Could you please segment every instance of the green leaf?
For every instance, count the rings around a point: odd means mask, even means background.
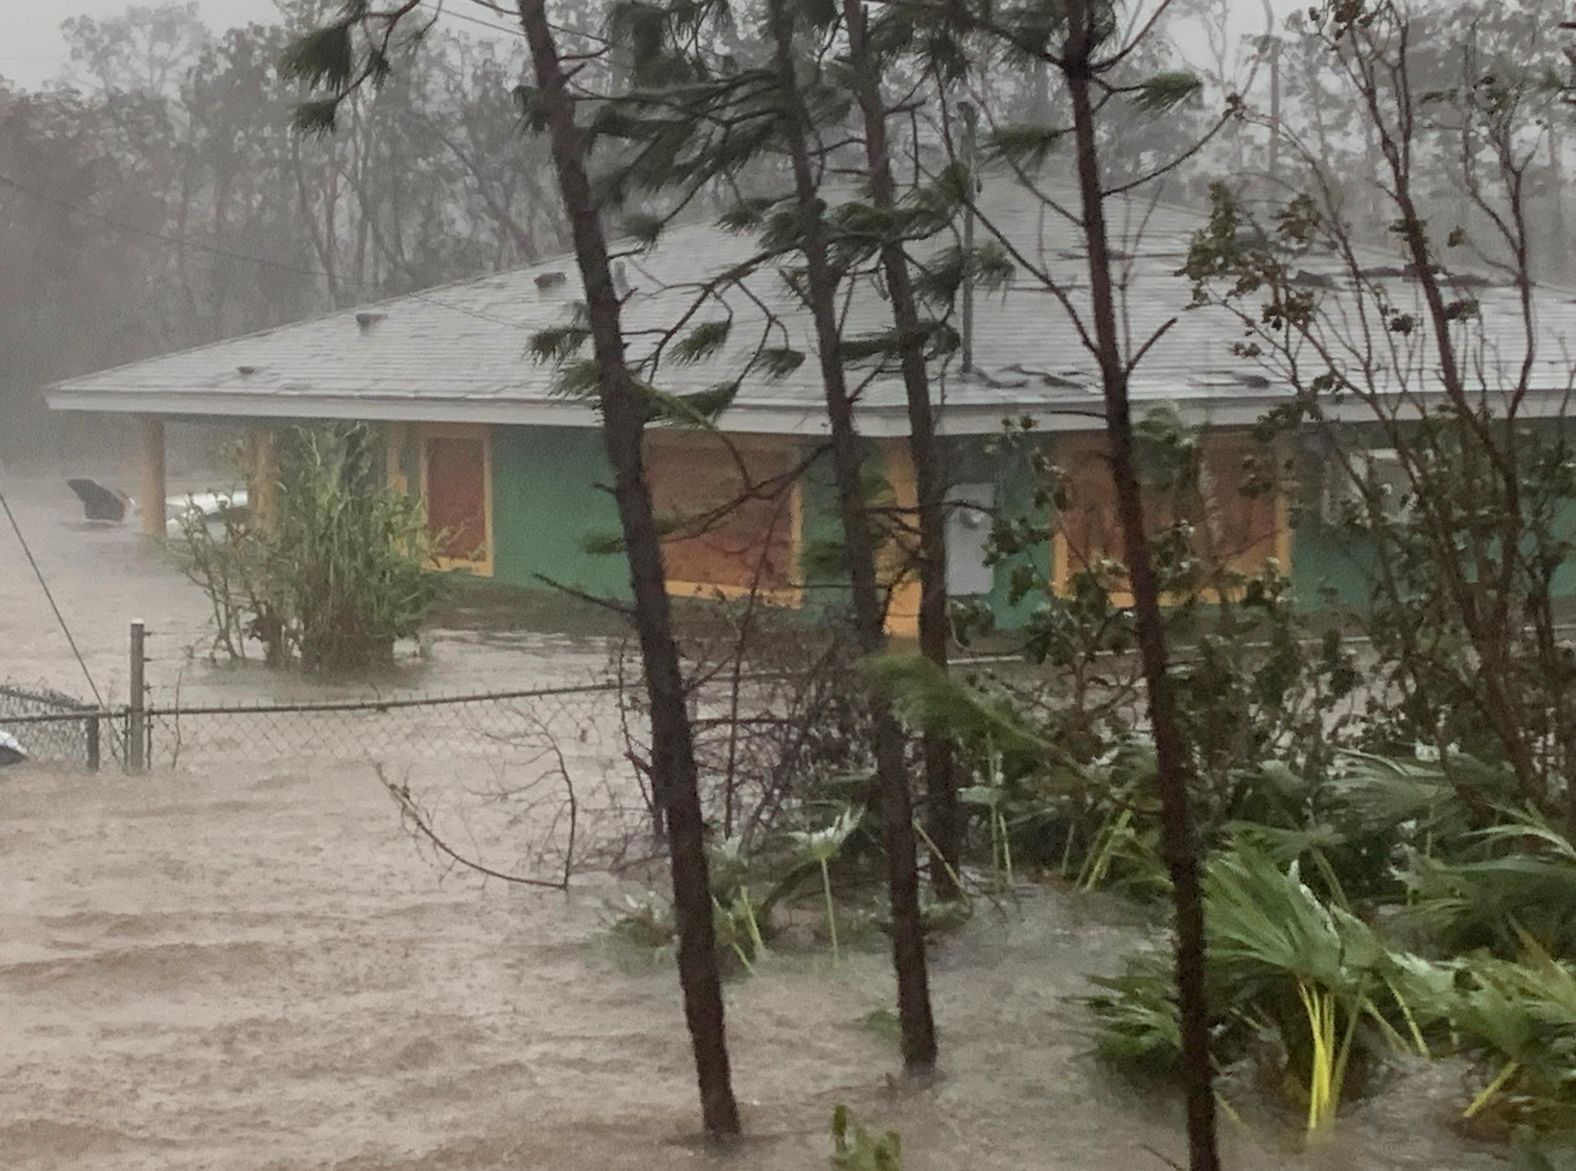
[[[694,328],[690,333],[673,345],[671,352],[674,361],[683,364],[689,364],[712,356],[726,344],[731,332],[732,319],[720,319],[702,323]]]
[[[565,362],[571,359],[578,353],[590,336],[589,328],[577,325],[567,325],[542,330],[532,335],[529,346],[532,356],[538,361]]]
[[[657,423],[710,429],[714,427],[717,419],[732,403],[739,388],[737,380],[718,384],[701,391],[680,395],[662,393],[650,388],[644,388],[650,405],[650,420]]]
[[[769,379],[781,379],[792,373],[802,365],[806,356],[803,352],[787,347],[768,347],[760,350],[752,361],[751,366],[764,372]]]
[[[879,334],[842,338],[839,344],[839,354],[845,363],[855,363],[869,359],[897,355],[899,348],[899,341],[895,330],[890,330]]]
[[[718,224],[727,230],[739,232],[755,230],[762,224],[766,210],[776,201],[769,198],[754,198],[744,200],[726,209],[718,219]]]
[[[600,387],[600,365],[594,358],[585,358],[567,365],[560,374],[554,387],[555,393],[572,398],[591,398],[597,395]]]
[[[282,75],[305,83],[312,88],[327,87],[340,94],[349,86],[354,67],[351,24],[345,20],[303,34],[287,46],[280,58],[279,68]]]
[[[740,385],[736,381],[716,385],[705,390],[679,396],[673,396],[685,409],[686,414],[693,420],[703,420],[708,423],[714,422],[717,417],[733,403]]]
[[[1193,99],[1202,93],[1203,87],[1202,79],[1190,72],[1178,70],[1161,72],[1140,83],[1132,96],[1135,103],[1141,110],[1150,113],[1161,113]]]
[[[1035,123],[999,127],[991,134],[985,145],[987,153],[1029,170],[1037,169],[1067,132],[1064,128]]]
[[[632,237],[645,248],[651,248],[658,242],[666,224],[664,217],[645,213],[631,213],[625,217],[622,225],[624,233]]]
[[[330,134],[335,130],[340,101],[337,97],[319,100],[305,101],[298,104],[292,114],[291,121],[292,129],[298,133],[310,135],[323,135]]]

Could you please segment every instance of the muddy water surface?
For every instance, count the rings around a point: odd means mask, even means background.
[[[1157,1171],[1182,1151],[1173,1103],[1109,1078],[1085,1055],[1081,1016],[1065,1002],[1089,969],[1109,968],[1141,931],[1120,903],[1044,893],[1008,913],[984,915],[935,954],[934,986],[945,1054],[943,1074],[929,1087],[897,1087],[892,1045],[858,1023],[894,998],[884,955],[854,953],[835,971],[820,957],[773,956],[758,976],[729,986],[730,1035],[750,1139],[729,1156],[697,1144],[691,1069],[672,969],[614,944],[604,927],[617,884],[589,875],[566,897],[447,877],[415,848],[369,769],[359,765],[281,760],[199,767],[135,779],[15,769],[0,774],[0,1169],[486,1169],[799,1171],[826,1166],[826,1120],[836,1102],[903,1133],[909,1171],[1051,1169]],[[71,524],[69,494],[46,483],[20,494],[20,510],[102,688],[124,696],[124,620],[148,617],[169,671],[205,620],[201,597],[128,533]],[[1225,1125],[1233,1169],[1478,1169],[1497,1165],[1489,1152],[1460,1144],[1444,1126],[1461,1091],[1457,1073],[1436,1069],[1408,1077],[1343,1118],[1339,1135],[1310,1153],[1299,1151],[1272,1117]],[[538,636],[499,638],[457,632],[440,636],[422,676],[458,690],[572,677],[604,661],[605,650]],[[72,686],[75,667],[6,534],[0,539],[0,674]],[[188,665],[183,686],[237,699],[280,685],[259,675]],[[431,780],[462,794],[470,781],[461,767]]]

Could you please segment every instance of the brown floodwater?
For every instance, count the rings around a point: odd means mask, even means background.
[[[296,758],[212,765],[199,760],[175,773],[85,776],[29,766],[0,772],[0,1168],[11,1169],[486,1169],[794,1171],[827,1166],[827,1121],[836,1103],[903,1134],[908,1171],[1047,1169],[1158,1171],[1182,1155],[1179,1114],[1170,1093],[1119,1081],[1088,1056],[1076,995],[1087,971],[1108,970],[1145,930],[1130,909],[1109,898],[1042,891],[977,919],[934,951],[934,988],[944,1054],[940,1075],[925,1087],[899,1084],[894,1046],[860,1022],[895,997],[881,949],[855,950],[835,969],[824,955],[777,954],[728,988],[730,1040],[749,1139],[731,1153],[713,1153],[695,1139],[696,1102],[673,968],[612,939],[609,905],[629,888],[607,876],[582,875],[569,895],[533,892],[444,873],[402,831],[396,810],[366,765]],[[257,672],[214,669],[175,653],[202,632],[202,598],[125,530],[88,530],[70,519],[70,494],[40,482],[13,497],[102,688],[124,696],[124,622],[145,616],[157,635],[155,679],[178,673],[185,693],[238,699],[281,686]],[[1378,1098],[1351,1106],[1333,1137],[1303,1151],[1291,1120],[1244,1098],[1241,1122],[1222,1120],[1231,1169],[1472,1171],[1498,1165],[1493,1151],[1462,1142],[1447,1127],[1463,1099],[1460,1070],[1442,1065],[1401,1074]],[[544,636],[440,632],[410,683],[465,691],[581,678],[605,661],[606,648]],[[0,675],[79,689],[71,659],[7,533],[0,537]],[[428,789],[462,800],[475,782],[464,765],[422,772]]]

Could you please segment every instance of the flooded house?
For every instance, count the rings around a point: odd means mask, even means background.
[[[375,427],[389,480],[421,496],[446,566],[524,588],[551,582],[604,596],[628,593],[624,559],[608,552],[618,525],[596,412],[587,395],[572,392],[563,365],[539,357],[538,334],[574,323],[582,285],[573,257],[561,257],[63,381],[47,391],[54,410],[124,414],[141,430],[143,517],[163,517],[165,424],[224,421],[247,430],[263,484],[276,429],[308,420],[357,420]],[[630,245],[615,263],[630,355],[644,383],[675,399],[723,391],[728,401],[712,426],[653,426],[645,457],[659,514],[705,520],[673,527],[665,554],[675,595],[760,595],[785,606],[813,605],[837,592],[836,572],[812,552],[839,535],[812,325],[782,257],[744,274],[758,241],[704,223],[670,228],[653,248]],[[980,200],[977,239],[997,242],[1014,276],[942,315],[956,340],[934,359],[931,382],[948,477],[948,581],[953,596],[979,598],[1003,627],[1019,622],[1031,601],[1014,600],[1013,576],[1023,557],[1037,558],[1051,589],[1064,589],[1079,568],[1119,554],[1120,542],[1102,432],[1104,412],[1098,371],[1047,277],[1077,298],[1088,277],[1078,226],[1032,194],[1002,180]],[[1135,414],[1168,403],[1185,425],[1201,428],[1201,461],[1209,497],[1198,520],[1229,569],[1250,575],[1273,559],[1291,576],[1300,601],[1361,596],[1365,556],[1337,521],[1343,489],[1313,432],[1280,435],[1266,458],[1254,424],[1295,397],[1267,364],[1243,357],[1244,323],[1225,308],[1193,305],[1192,285],[1179,272],[1203,217],[1159,203],[1114,200],[1112,228],[1129,350],[1145,349],[1130,378]],[[878,501],[903,530],[915,502],[904,385],[893,360],[850,356],[858,422],[881,486]],[[1032,446],[1038,445],[1062,472],[1061,508],[1040,551],[1000,560],[989,555],[992,518],[1033,510]],[[892,327],[883,285],[871,274],[846,281],[844,338],[874,337]],[[1560,415],[1572,373],[1553,342],[1533,372],[1526,415]],[[900,634],[914,629],[919,586],[894,547],[889,624]],[[1400,361],[1396,390],[1428,403],[1428,356],[1419,337]],[[1515,333],[1515,289],[1476,288],[1486,329]],[[1309,255],[1297,279],[1340,298],[1344,260]],[[1397,301],[1416,296],[1415,283],[1376,254],[1372,271]],[[1350,399],[1325,411],[1362,437],[1373,407]],[[1382,439],[1365,440],[1371,474],[1388,474]],[[1567,296],[1539,327],[1557,334],[1572,316]],[[936,256],[957,243],[945,234],[915,246]]]

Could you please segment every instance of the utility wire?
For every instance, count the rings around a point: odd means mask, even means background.
[[[523,38],[524,34],[523,29],[495,23],[466,13],[442,6],[441,1],[433,10],[438,15],[469,23],[484,28],[515,37]]]
[[[508,35],[524,39],[525,35],[523,28],[517,25],[498,24],[467,13],[443,6],[443,0],[438,0],[432,9],[436,15],[449,17]],[[585,39],[611,48],[611,41],[595,33],[550,21],[547,26],[553,31],[561,35]],[[503,17],[511,15],[498,6],[485,0],[478,0],[480,6],[488,9]]]
[[[4,511],[39,584],[66,638],[99,708],[104,706],[102,697],[68,624],[54,597],[46,578],[41,569],[2,490],[0,490],[0,508]]]

